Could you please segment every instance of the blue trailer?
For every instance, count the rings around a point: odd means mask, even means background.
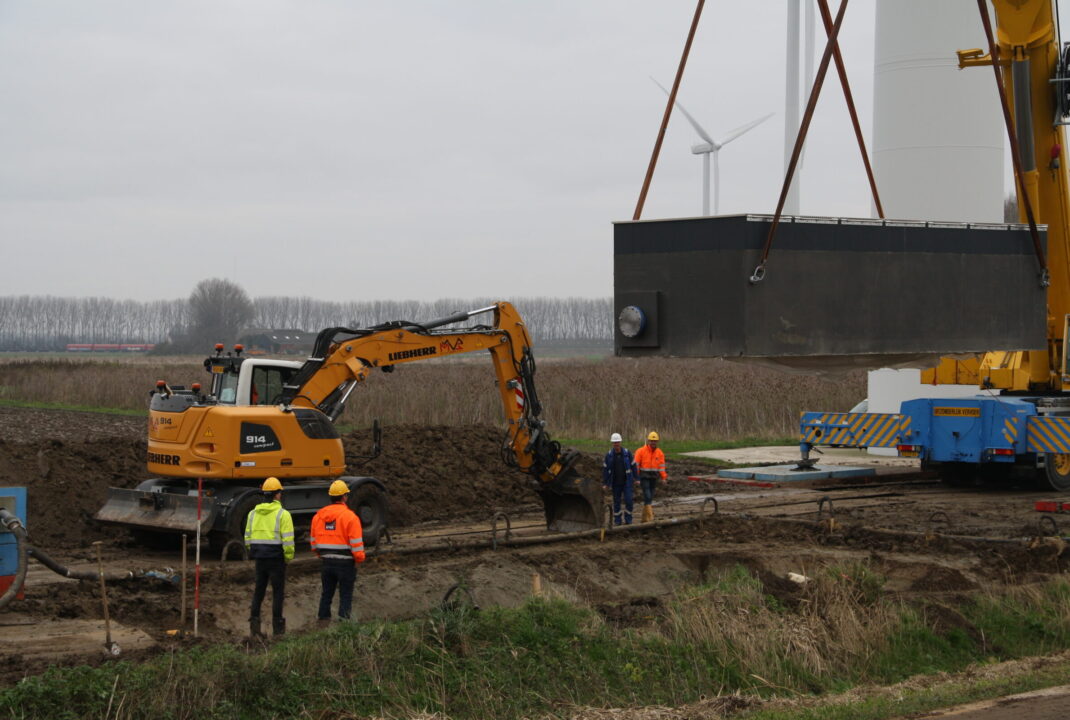
[[[869,448],[895,448],[900,456],[920,458],[923,469],[936,470],[945,482],[954,485],[966,485],[982,479],[1030,481],[1036,480],[1058,491],[1070,491],[1070,416],[1057,414],[1068,410],[1063,399],[1048,397],[1021,397],[994,395],[979,395],[971,398],[909,400],[901,404],[901,413],[836,413],[804,412],[801,421],[801,449],[804,462],[811,462],[810,453],[816,445]]]

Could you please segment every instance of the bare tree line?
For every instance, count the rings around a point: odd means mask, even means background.
[[[179,336],[185,336],[197,321],[189,298],[144,302],[96,297],[74,298],[23,295],[19,296],[0,296],[0,351],[32,351],[63,350],[68,343],[165,343]],[[485,307],[499,299],[445,299],[433,301],[362,301],[332,302],[303,297],[254,297],[249,328],[299,329],[310,332],[331,326],[364,327],[391,320],[428,321],[460,311]],[[574,298],[517,298],[512,300],[524,318],[536,342],[608,344],[612,339],[612,298]]]

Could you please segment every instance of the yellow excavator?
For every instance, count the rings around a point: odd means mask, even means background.
[[[346,462],[341,440],[335,424],[355,388],[377,371],[392,372],[396,365],[484,350],[490,353],[507,427],[501,451],[506,464],[528,474],[532,488],[542,497],[548,530],[565,532],[598,527],[602,502],[600,482],[579,477],[573,466],[579,453],[564,449],[548,435],[534,382],[535,366],[529,333],[517,311],[507,301],[423,323],[395,321],[360,329],[331,327],[319,332],[312,354],[304,363],[244,356],[240,345],[225,355],[221,344],[203,363],[212,380],[207,391],[198,383],[185,388],[159,381],[150,398],[147,469],[158,476],[132,489],[110,488],[108,500],[96,516],[99,521],[131,528],[149,540],[196,530],[200,502],[201,529],[216,550],[241,537],[247,512],[260,500],[259,485],[268,476],[284,480],[283,502],[299,526],[329,501],[326,489],[339,476],[350,485],[350,504],[362,519],[366,544],[375,544],[387,524],[386,485],[373,477],[345,476]],[[485,313],[493,315],[493,324],[447,328]],[[373,435],[373,456],[379,453],[380,437],[377,423]]]

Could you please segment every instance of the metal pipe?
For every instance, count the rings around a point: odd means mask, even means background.
[[[1024,175],[1022,152],[1012,126],[1003,75],[1000,68],[1001,64],[999,47],[994,37],[985,0],[978,0],[978,6],[989,47],[991,63],[994,73],[1007,132],[1018,189],[1021,195],[1020,206],[1024,205],[1025,214],[1029,225],[1035,253],[1040,267],[1040,283],[1042,287],[1048,287],[1050,283],[1050,275],[1045,254],[1040,242],[1038,229],[1033,208],[1033,200],[1029,195]],[[1015,94],[1019,94],[1019,88],[1015,86]],[[1032,161],[1035,168],[1035,157]]]
[[[1014,104],[1015,133],[1020,150],[1022,169],[1025,173],[1036,169],[1036,162],[1033,131],[1031,89],[1031,74],[1030,59],[1026,58],[1012,61],[1013,100]]]
[[[442,326],[465,321],[473,316],[497,310],[497,305],[493,305],[475,310],[460,312],[441,318],[424,323],[414,323],[413,326],[419,327],[425,329],[431,329]]]
[[[28,554],[49,569],[63,577],[79,580],[96,580],[99,576],[97,571],[84,571],[72,570],[60,564],[39,548],[29,547]],[[122,581],[133,579],[136,574],[132,571],[124,571],[122,572],[112,572],[104,574],[104,579],[109,582]]]

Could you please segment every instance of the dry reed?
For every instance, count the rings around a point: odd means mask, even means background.
[[[797,433],[800,410],[846,410],[865,396],[865,375],[859,371],[831,380],[716,360],[603,358],[543,361],[535,377],[549,429],[557,436],[601,438],[616,430],[632,441],[654,428],[670,439],[714,441],[747,438],[789,437]],[[352,396],[342,422],[363,427],[377,417],[388,424],[455,425],[502,422],[502,412],[490,362],[471,357],[465,362],[431,362],[400,366],[390,375],[375,374]],[[210,382],[198,359],[142,358],[135,362],[109,362],[80,359],[0,361],[0,398],[14,401],[142,410],[158,378],[179,385]]]

